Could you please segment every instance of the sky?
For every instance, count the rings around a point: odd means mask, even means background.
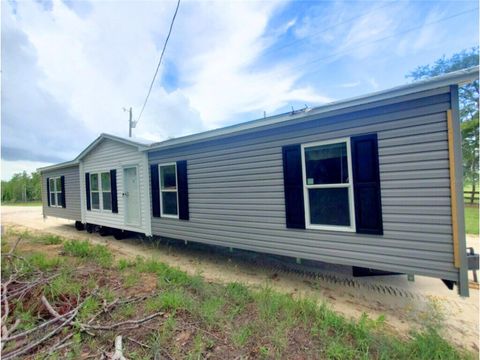
[[[135,137],[158,141],[221,127],[283,112],[308,106],[315,106],[392,87],[410,82],[405,76],[418,66],[433,63],[436,59],[479,45],[478,1],[194,1],[182,0],[170,40],[149,100],[134,132]],[[102,132],[128,137],[128,114],[122,109],[132,107],[135,121],[138,116],[157,65],[177,1],[87,1],[59,0],[25,1],[7,0],[1,2],[1,60],[2,64],[1,103],[1,178],[5,180],[20,171],[32,172],[38,167],[73,159]]]

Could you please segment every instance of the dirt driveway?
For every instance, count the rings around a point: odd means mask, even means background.
[[[188,247],[171,247],[165,244],[145,243],[137,239],[116,240],[112,237],[101,237],[97,234],[91,234],[76,231],[72,221],[54,218],[42,219],[40,207],[13,207],[3,206],[1,210],[1,222],[8,227],[24,228],[57,234],[70,238],[89,239],[96,243],[107,244],[118,257],[134,257],[138,256],[153,257],[168,264],[179,268],[191,274],[202,274],[206,280],[226,282],[237,281],[254,286],[270,286],[280,291],[299,296],[308,295],[327,302],[332,308],[348,317],[359,318],[363,312],[374,318],[384,314],[389,330],[408,336],[409,330],[418,328],[440,315],[444,316],[443,335],[458,345],[478,352],[479,348],[479,289],[470,288],[470,298],[460,298],[455,291],[449,291],[438,279],[416,276],[414,282],[408,282],[405,275],[361,279],[356,287],[320,279],[314,279],[291,273],[285,273],[252,265],[241,260],[195,250]],[[408,296],[394,295],[375,290],[385,286],[393,286]],[[468,237],[468,243],[478,251],[479,237]]]

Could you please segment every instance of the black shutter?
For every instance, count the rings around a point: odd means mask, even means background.
[[[185,220],[189,220],[189,213],[188,186],[187,165],[187,161],[183,160],[184,161],[177,161],[177,172],[178,190],[177,188],[178,194],[178,199],[179,205],[178,203],[179,213],[179,219]]]
[[[117,184],[116,169],[112,169],[111,171],[110,169],[111,195],[111,205],[112,213],[118,213],[118,207],[117,188]]]
[[[160,217],[160,204],[159,181],[159,176],[158,165],[154,164],[150,166],[151,180],[151,185],[152,207],[152,216],[155,217]]]
[[[286,219],[286,224],[287,228],[298,228],[305,229],[305,220],[304,201],[301,156],[301,145],[296,145],[285,146],[282,148],[283,156],[284,188],[285,201]]]
[[[65,191],[65,176],[62,176],[60,177],[61,181],[61,194],[62,208],[66,208],[66,204],[65,200],[66,196]]]
[[[50,203],[50,192],[49,179],[47,176],[46,180],[46,184],[47,198],[47,202],[49,208],[51,204]]]
[[[85,173],[85,177],[86,195],[86,200],[87,210],[91,210],[90,190],[90,175],[89,173]]]
[[[374,234],[383,235],[383,229],[379,167],[378,148],[377,134],[369,134],[351,138],[352,152],[352,161],[353,175],[355,210],[356,232],[364,234]]]

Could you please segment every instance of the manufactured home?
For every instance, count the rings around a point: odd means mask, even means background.
[[[43,216],[56,216],[75,220],[77,229],[82,230],[85,224],[87,231],[93,231],[95,226],[101,229],[114,229],[120,232],[127,231],[136,232],[151,236],[150,217],[150,206],[148,162],[147,154],[144,150],[148,148],[148,142],[121,138],[113,135],[102,134],[72,161],[65,163],[39,169],[42,175],[43,193]],[[56,197],[66,200],[56,200]],[[116,232],[117,237],[122,235]]]
[[[461,141],[458,101],[458,85],[478,78],[478,67],[356,98],[248,122],[233,126],[151,144],[142,144],[104,134],[72,162],[78,164],[80,216],[74,219],[84,224],[139,232],[145,234],[344,265],[440,278],[450,285],[457,284],[460,295],[468,296],[467,258],[464,226]],[[61,168],[41,168],[43,183],[55,176],[62,176]],[[138,184],[138,206],[128,201],[131,195],[130,176],[134,176]],[[55,193],[45,186],[44,203]],[[58,216],[56,212],[48,212],[50,203],[46,203],[44,215]]]

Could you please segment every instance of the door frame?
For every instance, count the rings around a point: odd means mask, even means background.
[[[123,188],[122,195],[123,200],[124,208],[124,224],[128,226],[137,227],[142,227],[142,204],[140,188],[139,164],[132,164],[130,165],[122,165]],[[137,190],[139,202],[138,207],[139,219],[138,223],[132,223],[127,221],[128,212],[127,197],[123,195],[126,189],[126,181],[125,170],[130,168],[136,168],[137,184]]]

